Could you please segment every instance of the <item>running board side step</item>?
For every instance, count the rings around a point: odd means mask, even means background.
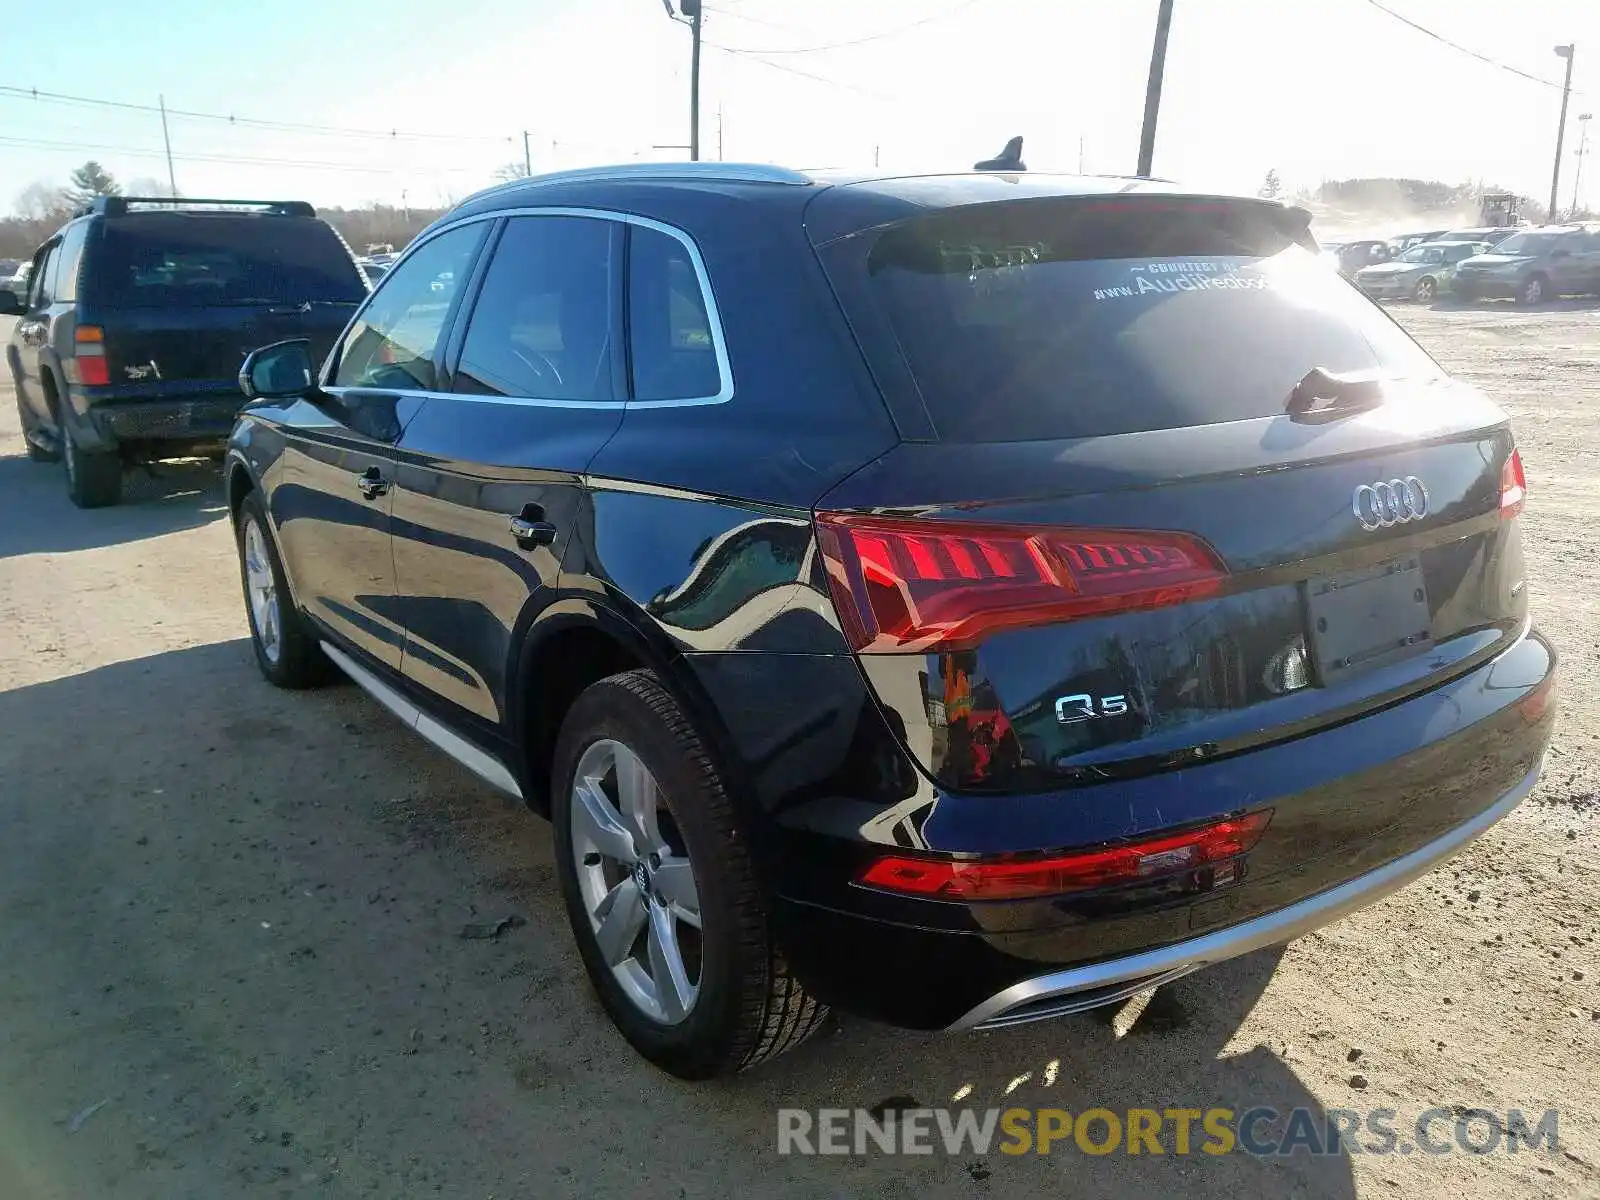
[[[515,778],[502,762],[454,733],[337,648],[324,641],[319,644],[326,656],[368,694],[437,748],[483,780],[518,800],[524,800],[523,794]]]

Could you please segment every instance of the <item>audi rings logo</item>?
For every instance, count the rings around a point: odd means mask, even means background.
[[[1403,478],[1361,485],[1354,490],[1352,501],[1353,513],[1364,530],[1373,531],[1423,519],[1429,512],[1429,494],[1421,480],[1414,475]]]

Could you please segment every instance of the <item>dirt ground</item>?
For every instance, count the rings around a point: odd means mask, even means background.
[[[1526,525],[1536,618],[1564,652],[1562,716],[1544,781],[1528,803],[1452,863],[1383,903],[1302,941],[1180,980],[1146,1009],[953,1038],[903,1034],[846,1018],[789,1059],[722,1085],[683,1086],[646,1067],[613,1032],[589,992],[561,916],[547,829],[402,730],[354,687],[285,695],[260,682],[249,655],[230,533],[212,467],[175,467],[135,484],[125,507],[93,513],[70,507],[57,469],[25,461],[8,382],[0,389],[0,1200],[224,1200],[231,1197],[622,1197],[924,1198],[1162,1196],[1600,1196],[1600,820],[1596,820],[1600,565],[1600,311],[1402,308],[1396,313],[1447,366],[1498,395],[1514,415],[1531,485]],[[1431,1106],[1559,1112],[1562,1151],[1488,1155],[1088,1157],[1069,1147],[1049,1156],[802,1158],[776,1154],[777,1108],[871,1106],[894,1096],[941,1104],[976,1106],[1396,1109],[1400,1127]],[[517,915],[527,922],[492,940],[463,938],[464,926]]]

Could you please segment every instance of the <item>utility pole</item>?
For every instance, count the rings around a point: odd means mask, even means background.
[[[167,113],[164,102],[164,95],[158,96],[161,115],[166,158],[169,174],[169,186],[174,199],[178,194],[175,181],[175,177],[168,125]]]
[[[1577,219],[1580,208],[1580,196],[1582,172],[1587,140],[1588,122],[1592,119],[1593,113],[1581,113],[1577,118],[1580,125],[1580,142],[1577,151],[1577,165],[1575,174],[1572,207],[1572,218]]]
[[[1149,177],[1152,171],[1154,143],[1164,74],[1164,66],[1174,0],[1160,0],[1148,79],[1137,174],[1141,177]]]
[[[674,11],[673,0],[662,0],[670,18],[690,25],[692,37],[690,115],[690,161],[700,161],[700,70],[702,38],[702,11],[701,0],[678,0],[678,8]]]
[[[874,168],[877,169],[880,167],[881,145],[875,144],[874,149]]]
[[[1085,139],[1083,135],[1080,135],[1079,142],[1078,173],[1081,177],[1085,172]]]
[[[1570,95],[1575,47],[1574,43],[1555,47],[1553,52],[1566,60],[1565,77],[1560,112],[1547,221],[1553,224],[1557,219],[1557,208],[1559,176],[1565,123]]]
[[[531,177],[531,161],[530,136],[528,131],[524,129],[523,134],[525,169],[525,174]]]
[[[723,107],[719,102],[717,116],[718,120],[717,131],[717,158],[719,162],[724,160],[724,116]]]

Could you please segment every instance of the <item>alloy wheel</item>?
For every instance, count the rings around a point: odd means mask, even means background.
[[[687,1018],[699,994],[702,958],[702,918],[694,869],[670,811],[663,802],[657,781],[635,752],[619,741],[603,739],[592,743],[579,758],[571,789],[571,839],[578,884],[596,945],[624,993],[643,1014],[662,1025],[678,1025]]]
[[[263,655],[269,663],[277,664],[281,653],[282,631],[275,577],[260,526],[253,517],[247,517],[244,526],[244,562],[247,590],[255,633]]]
[[[1531,305],[1539,303],[1543,297],[1543,281],[1536,276],[1526,281],[1522,291],[1522,299],[1525,304]]]

